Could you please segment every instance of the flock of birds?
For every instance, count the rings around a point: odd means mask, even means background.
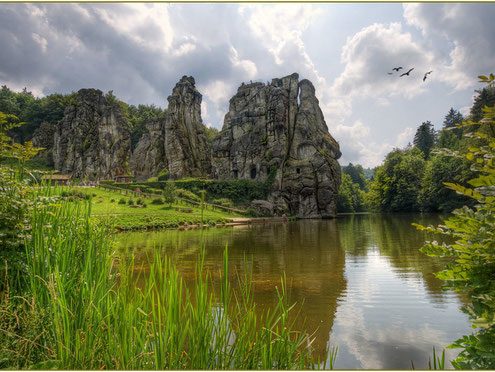
[[[411,68],[406,72],[402,73],[399,77],[408,76],[410,76],[411,71],[415,70],[414,69],[414,68],[415,67]],[[428,75],[432,73],[434,71],[429,71],[425,73],[423,78],[423,82],[427,80]],[[399,71],[403,69],[403,67],[401,66],[391,69],[394,71],[398,73]],[[395,73],[393,72],[388,72],[388,75],[392,75]]]

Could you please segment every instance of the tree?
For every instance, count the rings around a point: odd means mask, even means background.
[[[388,154],[383,164],[376,168],[374,177],[369,186],[370,190],[366,195],[366,203],[369,209],[386,212],[413,211],[419,211],[418,196],[425,166],[425,161],[420,150],[414,147],[403,150],[395,149]]]
[[[123,103],[124,108],[123,111],[128,120],[131,131],[131,145],[132,149],[134,149],[142,136],[147,130],[146,125],[150,123],[156,122],[163,120],[166,110],[163,109],[154,105],[143,105],[141,104],[137,106],[133,105],[128,105]]]
[[[344,174],[348,174],[351,178],[353,183],[357,184],[361,190],[365,190],[367,189],[366,180],[363,167],[360,164],[354,165],[350,163],[346,166],[342,167],[342,171]]]
[[[415,146],[421,150],[424,155],[425,159],[428,159],[431,151],[435,143],[435,132],[433,126],[430,121],[426,121],[421,124],[418,128],[415,135],[413,142]]]
[[[431,256],[445,258],[447,263],[445,269],[436,275],[446,282],[447,286],[468,296],[469,301],[463,308],[470,318],[476,331],[472,334],[461,337],[452,345],[463,349],[459,355],[452,363],[458,369],[495,369],[495,136],[491,134],[495,126],[495,106],[484,107],[482,119],[478,122],[470,120],[462,123],[461,128],[476,128],[469,136],[474,139],[476,144],[457,152],[453,151],[447,152],[454,157],[461,157],[470,163],[472,169],[476,172],[476,177],[470,179],[468,187],[455,183],[444,183],[448,188],[467,198],[473,199],[474,207],[465,206],[454,211],[442,224],[435,227],[416,225],[418,229],[445,236],[444,241],[435,240],[426,242],[421,250]],[[487,80],[492,83],[495,79],[492,74]]]
[[[449,112],[447,114],[444,119],[443,126],[445,128],[456,128],[463,120],[464,119],[462,114],[458,111],[453,109],[454,108],[450,108]]]
[[[478,95],[475,97],[473,105],[470,111],[470,119],[474,122],[480,121],[483,117],[483,108],[486,106],[490,107],[495,105],[495,87],[492,83],[481,90],[477,90]]]
[[[346,213],[359,212],[364,210],[364,192],[360,188],[358,184],[353,182],[351,177],[348,173],[343,173],[341,183],[339,187],[339,191],[337,201],[337,211],[341,213]]]
[[[445,188],[444,182],[456,182],[465,185],[472,173],[467,162],[460,159],[445,155],[440,152],[431,156],[427,162],[421,184],[418,200],[422,211],[439,212],[450,212],[453,210],[469,203],[469,199],[457,194],[452,190]]]
[[[175,201],[176,199],[176,190],[174,182],[170,181],[166,181],[164,186],[163,193],[165,203],[169,204],[170,207]]]

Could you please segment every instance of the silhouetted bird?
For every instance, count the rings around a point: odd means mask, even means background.
[[[423,82],[428,78],[426,77],[434,71],[430,71],[426,73],[425,74],[423,78]]]
[[[392,69],[397,72],[402,69],[404,68],[402,67],[397,67]]]
[[[406,75],[409,76],[410,72],[415,69],[413,68],[411,68],[411,69],[404,73],[399,76],[401,77]]]
[[[389,72],[386,74],[391,75],[394,73]]]

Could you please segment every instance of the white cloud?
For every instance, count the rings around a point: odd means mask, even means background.
[[[234,67],[240,69],[241,76],[246,77],[246,79],[252,79],[256,77],[258,71],[256,65],[253,61],[246,59],[240,59],[238,51],[233,47],[231,47],[231,51],[230,60]]]
[[[410,127],[406,127],[397,137],[396,146],[397,147],[401,148],[406,146],[410,143],[412,143],[415,131],[414,129]]]
[[[40,46],[43,53],[46,53],[47,49],[47,44],[48,44],[47,40],[43,37],[36,33],[32,33],[32,37],[35,42]]]
[[[393,23],[389,25],[376,24],[366,27],[348,39],[342,50],[341,60],[344,65],[344,72],[334,81],[333,90],[337,96],[344,96],[348,99],[355,97],[368,97],[382,100],[387,97],[402,95],[407,98],[411,98],[425,91],[422,79],[423,73],[431,69],[431,64],[433,60],[433,55],[419,44],[414,41],[411,34],[403,31],[400,23]],[[392,67],[403,66],[402,70],[389,76],[387,72],[392,72]],[[409,76],[399,77],[400,73],[404,72],[414,67]]]
[[[420,29],[425,38],[432,40],[439,48],[434,48],[440,50],[440,44],[449,45],[448,56],[437,52],[436,58],[441,74],[437,74],[438,78],[459,90],[474,86],[478,75],[493,72],[493,61],[495,61],[495,40],[493,36],[495,32],[495,7],[491,4],[433,4],[417,3],[404,5],[404,17],[408,24]]]
[[[138,44],[152,50],[170,50],[174,37],[174,32],[171,26],[168,11],[168,5],[159,3],[157,4],[144,3],[138,4],[134,3],[132,4],[121,4],[122,6],[117,12],[114,6],[100,7],[95,8],[95,12],[101,16],[102,20],[112,27],[115,31],[122,34],[131,39]]]

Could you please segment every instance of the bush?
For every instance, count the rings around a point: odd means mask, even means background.
[[[133,199],[129,199],[127,203],[130,207],[131,206],[135,204]]]
[[[122,199],[119,199],[118,204],[126,204],[126,200],[124,198],[120,198]]]
[[[160,181],[164,181],[168,180],[169,176],[169,173],[167,169],[162,169],[164,170],[160,171],[157,177],[157,180]]]
[[[199,196],[188,190],[180,188],[177,188],[175,191],[177,197],[194,201],[199,202],[201,201],[201,198]]]
[[[216,198],[218,199],[213,199],[212,202],[214,204],[220,205],[226,207],[232,207],[233,205],[233,203],[230,199],[226,198]]]
[[[157,205],[161,205],[165,203],[164,202],[162,198],[154,198],[153,200],[152,198],[151,204]]]
[[[163,192],[164,202],[170,205],[174,203],[176,198],[175,187],[174,183],[172,182],[166,182],[165,185]]]
[[[116,200],[112,198],[110,201],[112,203],[116,202],[114,201]]]

